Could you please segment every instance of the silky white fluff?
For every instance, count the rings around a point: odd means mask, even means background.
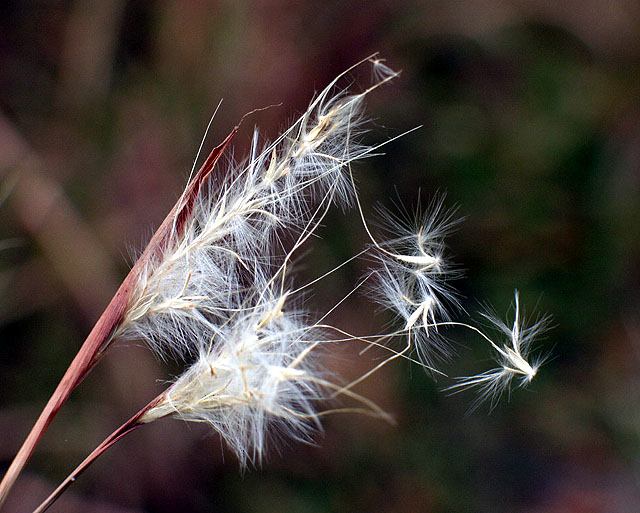
[[[444,238],[456,223],[452,211],[443,211],[443,198],[436,198],[423,215],[398,217],[382,209],[381,214],[383,232],[396,235],[379,242],[368,232],[373,241],[374,255],[378,265],[372,272],[374,286],[368,288],[369,296],[398,316],[403,324],[397,334],[403,334],[408,338],[402,356],[414,349],[425,368],[433,371],[437,360],[450,359],[452,352],[451,345],[440,334],[439,328],[450,326],[461,326],[478,333],[491,344],[496,353],[495,357],[500,366],[475,376],[456,378],[457,383],[446,389],[454,393],[474,387],[479,389],[479,397],[471,406],[471,411],[486,400],[494,407],[505,392],[509,392],[514,379],[519,387],[524,387],[532,381],[544,359],[540,358],[532,359],[530,353],[531,343],[545,330],[549,320],[546,316],[529,327],[523,326],[518,291],[515,292],[515,315],[512,327],[508,327],[494,313],[484,313],[483,317],[507,337],[508,341],[502,347],[477,328],[469,324],[452,321],[447,307],[459,308],[458,300],[449,282],[458,275],[446,261]]]
[[[529,327],[525,326],[520,307],[519,293],[516,289],[515,294],[514,319],[511,327],[507,326],[502,320],[492,313],[485,313],[481,315],[506,338],[501,345],[495,342],[483,332],[470,326],[465,326],[477,332],[489,342],[495,352],[494,357],[498,367],[474,376],[457,378],[458,383],[446,389],[452,392],[456,393],[468,388],[478,388],[478,398],[471,406],[471,411],[487,400],[493,409],[504,392],[510,393],[510,388],[515,379],[517,387],[523,387],[530,383],[536,375],[539,367],[545,359],[541,356],[533,357],[531,353],[532,342],[542,334],[549,326],[549,317],[541,317]]]
[[[352,162],[371,153],[371,148],[358,144],[353,138],[362,132],[362,102],[368,93],[397,74],[386,68],[372,87],[358,94],[350,95],[342,91],[334,93],[338,77],[314,99],[305,113],[271,144],[261,145],[259,135],[255,131],[249,158],[239,163],[231,162],[224,176],[216,181],[214,176],[199,196],[194,210],[182,235],[172,239],[160,257],[150,262],[140,277],[116,337],[145,340],[157,354],[187,358],[199,355],[217,333],[218,327],[228,321],[245,298],[256,294],[256,284],[273,278],[273,270],[285,259],[278,236],[283,232],[298,234],[299,238],[294,250],[315,230],[318,213],[325,211],[332,202],[348,204],[354,193],[345,169]]]
[[[242,465],[261,461],[268,437],[280,436],[308,441],[311,433],[319,427],[317,411],[318,402],[331,394],[331,384],[321,377],[314,351],[320,343],[314,341],[320,333],[308,326],[303,313],[285,309],[286,295],[271,299],[261,298],[258,305],[238,311],[226,324],[220,326],[208,347],[202,347],[196,360],[173,384],[160,402],[142,418],[140,422],[148,422],[170,415],[187,421],[206,422],[220,434],[236,454]]]
[[[292,307],[299,292],[287,293],[293,256],[316,231],[331,204],[349,205],[355,193],[347,166],[374,151],[353,139],[362,132],[364,96],[397,74],[370,61],[376,71],[376,82],[368,89],[352,96],[342,91],[333,94],[338,77],[314,99],[306,112],[272,144],[262,144],[256,130],[248,159],[239,163],[231,162],[222,179],[212,175],[208,186],[201,191],[182,235],[172,239],[159,257],[149,262],[137,284],[116,337],[146,340],[157,355],[185,359],[189,364],[154,407],[141,418],[142,423],[168,416],[210,424],[237,454],[242,466],[261,460],[269,438],[279,435],[305,440],[319,425],[319,403],[340,395],[354,398],[370,414],[385,416],[375,405],[351,391],[351,387],[335,384],[321,368],[317,354],[326,341],[319,340],[322,330],[297,308]]]
[[[439,322],[450,320],[448,307],[458,308],[458,300],[448,281],[456,277],[456,272],[446,260],[444,238],[453,228],[455,223],[452,211],[443,211],[443,198],[437,198],[424,213],[417,213],[414,217],[393,215],[387,210],[380,209],[380,224],[384,235],[390,237],[380,241],[374,240],[373,252],[377,265],[372,271],[374,287],[369,287],[370,296],[385,308],[394,312],[403,322],[401,330],[409,339],[409,346],[415,349],[420,359],[427,367],[433,368],[435,361],[449,358],[452,350],[444,338],[437,333]]]
[[[183,232],[171,239],[158,257],[149,261],[139,278],[115,337],[146,340],[160,357],[176,357],[190,362],[186,369],[139,421],[146,422],[169,416],[208,424],[224,438],[244,466],[262,459],[268,440],[279,435],[307,441],[324,413],[318,403],[344,395],[360,403],[358,410],[384,417],[384,413],[371,402],[352,391],[355,386],[387,363],[415,349],[425,367],[430,367],[435,359],[450,356],[450,349],[438,332],[438,327],[450,323],[448,309],[458,302],[447,281],[455,274],[445,257],[444,237],[452,227],[452,213],[444,213],[439,199],[415,222],[383,213],[383,241],[372,237],[356,193],[349,165],[375,151],[354,141],[363,126],[362,103],[368,93],[397,75],[379,59],[371,59],[375,84],[359,94],[334,93],[338,77],[312,101],[307,111],[271,144],[263,144],[255,130],[249,158],[238,163],[232,161],[223,177],[217,172],[200,192]],[[316,233],[331,204],[347,205],[355,200],[372,245],[366,251],[378,264],[370,280],[372,297],[401,317],[404,327],[392,334],[360,338],[321,324],[326,315],[314,322],[297,307],[300,301],[291,286],[291,262],[306,240]],[[346,341],[382,346],[389,356],[352,383],[338,385],[319,365],[318,351],[329,342],[321,334],[332,330],[343,335]],[[526,350],[537,329],[521,329],[517,310],[509,346],[499,347],[492,342],[501,359],[502,369],[463,380],[453,388],[479,386],[495,399],[515,374],[531,380],[537,368],[527,367]],[[400,335],[406,338],[406,348],[400,351],[383,346]]]

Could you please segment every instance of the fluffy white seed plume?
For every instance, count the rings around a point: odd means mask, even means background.
[[[172,356],[188,362],[186,369],[167,389],[106,438],[36,510],[42,512],[104,451],[139,426],[166,417],[205,423],[219,433],[238,457],[242,467],[262,461],[269,439],[284,437],[305,441],[320,427],[320,416],[337,410],[323,410],[325,403],[340,396],[354,399],[359,406],[337,411],[357,411],[389,419],[375,404],[352,391],[357,385],[398,357],[416,362],[408,353],[415,348],[422,366],[430,369],[434,358],[448,357],[450,349],[438,333],[439,326],[462,324],[449,321],[447,307],[459,305],[447,282],[455,276],[444,257],[444,237],[452,226],[452,213],[442,212],[442,200],[435,201],[425,215],[410,221],[383,212],[385,240],[373,238],[360,204],[349,164],[372,153],[378,148],[361,145],[353,138],[363,131],[362,100],[373,90],[398,75],[380,59],[371,58],[356,64],[371,63],[374,85],[357,94],[335,91],[338,80],[354,68],[339,76],[313,100],[306,112],[272,143],[262,143],[256,129],[248,159],[229,163],[225,174],[213,174],[214,167],[236,133],[237,128],[212,152],[155,234],[83,346],[70,383],[49,402],[59,409],[59,397],[65,398],[116,339],[144,339],[160,357]],[[366,281],[373,282],[372,297],[401,317],[404,326],[391,334],[356,336],[322,323],[351,293],[316,321],[294,306],[298,295],[329,272],[298,289],[289,288],[292,260],[304,243],[315,233],[332,204],[350,205],[354,200],[372,245],[359,254],[370,254],[379,266]],[[540,361],[529,360],[531,341],[546,327],[544,319],[527,328],[522,325],[517,291],[513,326],[509,328],[493,315],[484,316],[509,338],[502,347],[476,329],[494,348],[499,367],[477,376],[463,378],[448,390],[455,392],[474,386],[494,404],[515,378],[521,387],[535,377]],[[324,370],[318,355],[325,346],[343,342],[354,342],[385,350],[387,355],[357,379],[345,384]],[[385,345],[398,337],[406,338],[406,346],[398,351]],[[42,418],[45,429],[55,412]],[[325,333],[339,334],[340,339],[326,339]]]
[[[287,308],[288,293],[276,298],[259,300],[259,305],[237,312],[228,323],[221,327],[208,348],[203,348],[195,362],[172,385],[159,403],[145,414],[139,422],[147,423],[169,415],[183,420],[207,423],[222,436],[237,455],[242,465],[260,462],[269,438],[282,437],[308,441],[312,433],[319,428],[319,402],[333,398],[342,389],[324,377],[317,360],[317,352],[323,343],[320,330],[309,324],[301,312]],[[370,413],[381,414],[372,404],[349,391],[344,394],[360,399]]]
[[[524,325],[519,302],[519,292],[515,290],[515,309],[513,325],[509,327],[500,319],[494,315],[488,313],[482,314],[493,326],[505,336],[506,340],[501,346],[478,329],[467,325],[463,325],[477,332],[490,343],[495,352],[495,357],[498,367],[474,376],[458,378],[458,383],[446,389],[456,393],[468,388],[478,388],[479,398],[471,405],[471,411],[485,400],[489,401],[492,408],[496,405],[503,393],[509,393],[511,385],[515,379],[518,387],[523,387],[529,384],[536,375],[539,367],[543,363],[544,357],[531,358],[531,346],[533,341],[548,328],[549,318],[544,316],[528,328]]]
[[[320,339],[323,330],[290,305],[296,294],[286,292],[293,255],[317,229],[332,203],[348,204],[354,195],[353,182],[346,170],[352,161],[369,155],[374,149],[359,144],[352,138],[362,131],[362,100],[371,91],[398,74],[371,61],[376,71],[376,83],[362,93],[351,95],[341,92],[331,95],[340,76],[316,97],[304,114],[273,143],[260,146],[260,139],[256,130],[248,160],[230,164],[225,176],[214,181],[200,193],[181,234],[174,236],[155,259],[151,259],[137,283],[117,337],[143,339],[161,356],[175,356],[192,361],[184,373],[171,385],[161,399],[140,418],[142,424],[167,416],[210,424],[236,453],[242,465],[261,460],[268,437],[278,434],[304,440],[319,426],[319,403],[340,395],[356,399],[362,406],[358,411],[385,416],[374,404],[351,391],[352,386],[332,383],[318,365],[317,352],[330,341]],[[282,232],[295,237],[291,247],[279,239]]]
[[[210,346],[202,349],[195,362],[172,385],[161,402],[147,413],[140,421],[148,422],[170,415],[186,420],[209,423],[227,442],[236,453],[242,465],[262,457],[268,425],[277,423],[281,429],[296,437],[304,438],[307,430],[314,427],[316,399],[322,395],[313,379],[316,373],[307,355],[313,345],[306,340],[312,335],[305,328],[300,316],[293,312],[282,312],[284,299],[239,312],[226,324],[220,327]]]
[[[373,149],[355,143],[354,137],[362,132],[362,102],[369,92],[398,74],[386,67],[380,69],[375,60],[370,62],[377,71],[375,84],[359,94],[334,93],[337,82],[348,70],[333,81],[314,99],[305,113],[273,143],[262,146],[256,130],[249,158],[239,163],[231,163],[224,177],[212,181],[199,196],[183,234],[172,238],[159,256],[150,261],[139,279],[116,337],[145,340],[160,356],[173,355],[184,358],[199,355],[217,333],[218,327],[229,320],[237,304],[255,293],[256,275],[269,274],[278,261],[273,248],[280,246],[276,236],[283,230],[301,234],[301,244],[313,229],[317,206],[326,209],[331,202],[348,203],[354,192],[345,170],[350,163],[369,154]]]
[[[391,237],[381,242],[374,240],[375,256],[379,266],[372,271],[375,285],[373,298],[384,307],[396,313],[404,323],[402,330],[409,338],[409,344],[414,347],[423,363],[429,367],[433,366],[434,360],[449,358],[451,348],[437,332],[438,324],[449,319],[447,306],[458,306],[455,295],[447,283],[456,274],[447,263],[444,256],[444,238],[454,225],[453,212],[442,212],[443,198],[434,201],[424,214],[412,219],[395,216],[385,210],[381,210],[382,228]]]

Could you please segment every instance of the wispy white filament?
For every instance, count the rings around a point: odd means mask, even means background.
[[[404,324],[402,330],[408,336],[420,359],[427,367],[433,367],[436,360],[449,358],[452,349],[436,331],[440,322],[449,320],[448,306],[457,307],[457,298],[448,283],[456,274],[447,262],[444,253],[445,248],[444,237],[453,228],[452,213],[443,212],[442,199],[437,199],[424,214],[417,214],[415,219],[398,217],[385,210],[381,210],[381,225],[388,238],[381,241],[374,239],[374,255],[378,265],[372,272],[375,285],[370,291],[373,299],[399,316]]]
[[[208,348],[203,348],[194,363],[172,385],[161,402],[146,413],[140,422],[150,422],[166,416],[173,416],[184,420],[208,423],[223,437],[243,465],[261,460],[269,438],[283,437],[307,441],[312,433],[320,428],[320,403],[334,398],[340,387],[329,380],[318,364],[316,353],[323,344],[328,343],[321,335],[321,330],[309,322],[305,315],[286,304],[287,293],[277,298],[260,298],[258,304],[237,313],[226,325],[222,326]],[[346,394],[362,403],[370,414],[385,416],[367,400],[352,393]]]
[[[284,312],[279,298],[237,313],[228,323],[220,327],[208,348],[203,347],[195,361],[181,377],[172,385],[163,402],[148,412],[142,421],[147,422],[169,415],[191,421],[206,422],[219,432],[238,456],[242,464],[261,459],[268,433],[281,432],[291,437],[305,439],[310,431],[317,427],[317,401],[327,394],[322,389],[318,368],[309,354],[314,348],[313,333],[306,325],[302,315],[293,311]]]
[[[182,234],[172,239],[159,257],[149,263],[139,279],[116,337],[143,339],[162,357],[175,356],[191,362],[185,372],[177,378],[159,403],[140,420],[145,423],[167,416],[208,423],[226,440],[243,464],[261,460],[267,439],[277,433],[305,440],[319,425],[319,402],[342,395],[354,398],[371,414],[384,415],[374,404],[333,381],[321,370],[316,354],[323,345],[320,329],[295,307],[297,294],[287,292],[292,256],[316,230],[331,204],[349,205],[355,192],[346,169],[353,161],[371,154],[372,149],[359,144],[354,138],[362,131],[362,105],[364,97],[379,85],[398,75],[372,61],[377,79],[373,86],[359,94],[333,93],[338,77],[314,99],[306,112],[273,143],[264,144],[255,130],[249,158],[239,163],[231,162],[223,178],[215,180],[200,194]],[[287,244],[279,237],[284,233],[295,242]]]
[[[503,394],[510,391],[510,386],[515,379],[518,387],[523,387],[530,383],[536,375],[539,367],[544,358],[540,357],[531,359],[531,344],[539,335],[547,329],[549,321],[548,317],[543,317],[527,328],[524,324],[520,308],[519,293],[515,290],[515,310],[513,323],[510,328],[500,319],[492,313],[486,313],[482,315],[505,337],[505,342],[501,345],[495,342],[481,331],[469,326],[465,326],[473,329],[489,342],[495,352],[495,357],[498,367],[474,376],[458,378],[458,383],[446,389],[455,393],[468,388],[477,388],[479,393],[478,399],[471,405],[472,410],[487,399],[493,408]]]
[[[372,149],[358,144],[353,138],[362,131],[362,100],[371,90],[397,75],[389,71],[373,87],[353,96],[342,92],[331,96],[339,76],[316,97],[304,114],[273,143],[264,145],[255,131],[249,158],[241,163],[231,163],[224,177],[212,182],[199,198],[184,233],[167,246],[160,258],[150,262],[139,281],[118,334],[120,338],[143,339],[161,356],[176,355],[185,358],[199,354],[216,333],[217,327],[229,320],[244,298],[256,293],[255,283],[265,276],[270,276],[278,264],[278,234],[283,231],[303,233],[312,230],[315,207],[326,208],[330,202],[348,203],[354,192],[344,170],[351,162],[367,155]]]
[[[451,324],[448,309],[459,305],[448,281],[455,275],[445,256],[444,238],[452,226],[452,214],[443,211],[441,198],[414,222],[382,211],[382,236],[376,239],[370,230],[357,196],[349,164],[375,151],[354,139],[363,129],[362,101],[368,93],[397,75],[379,59],[370,59],[375,84],[359,94],[334,93],[338,77],[312,101],[307,111],[272,143],[263,143],[256,129],[248,159],[230,163],[224,175],[215,174],[201,191],[181,233],[175,233],[157,257],[151,259],[139,277],[116,337],[145,340],[158,355],[181,358],[190,365],[140,421],[149,422],[168,416],[209,424],[224,438],[243,464],[261,461],[268,439],[280,435],[305,440],[319,427],[320,402],[342,395],[356,400],[364,412],[385,416],[375,405],[352,391],[355,386],[391,361],[416,350],[421,365],[432,370],[435,360],[450,357],[450,348],[438,331],[438,327]],[[321,325],[328,313],[313,321],[301,311],[299,295],[307,286],[292,288],[290,276],[292,257],[317,230],[332,204],[348,205],[355,202],[372,244],[364,251],[378,264],[367,280],[372,298],[401,317],[402,327],[392,334],[357,338],[337,328]],[[450,389],[455,390],[478,386],[491,401],[496,401],[515,375],[524,385],[536,375],[537,366],[527,361],[529,342],[542,328],[540,322],[531,328],[522,327],[516,293],[516,320],[510,329],[495,318],[487,317],[508,335],[510,342],[502,347],[491,341],[502,367],[474,377],[464,378]],[[338,384],[318,363],[317,352],[331,342],[322,334],[332,330],[348,340],[386,348],[388,356],[352,383]],[[406,341],[404,349],[390,349],[384,344],[401,336]]]

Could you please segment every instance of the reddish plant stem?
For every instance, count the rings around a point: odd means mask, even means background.
[[[121,286],[85,341],[49,400],[14,459],[0,484],[0,507],[4,501],[7,495],[55,416],[73,391],[97,363],[103,354],[110,341],[109,338],[123,315],[135,278],[134,267]]]
[[[143,415],[160,401],[166,392],[166,391],[155,398],[135,415],[117,429],[110,435],[79,464],[76,468],[40,505],[33,513],[42,513],[46,511],[78,477],[84,471],[102,454],[125,436],[145,424],[139,421]]]
[[[122,321],[139,275],[148,263],[159,257],[174,237],[178,237],[183,233],[184,227],[190,216],[199,192],[221,155],[237,132],[237,126],[225,139],[222,143],[212,150],[202,166],[190,182],[182,196],[166,217],[154,234],[146,248],[129,273],[83,344],[16,455],[0,484],[0,509],[10,490],[55,416],[73,391],[100,360],[113,341],[113,334]]]

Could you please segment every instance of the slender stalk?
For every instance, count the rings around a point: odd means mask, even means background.
[[[100,360],[113,341],[113,335],[125,315],[130,298],[140,273],[149,260],[156,258],[173,238],[181,234],[193,208],[200,189],[212,171],[219,158],[237,132],[237,126],[220,145],[213,149],[198,172],[189,183],[184,193],[172,209],[154,234],[146,248],[129,273],[83,344],[16,455],[0,484],[0,509],[19,475],[27,463],[51,422],[73,391]]]
[[[131,418],[117,429],[110,435],[79,464],[76,468],[40,505],[33,513],[42,513],[46,511],[78,477],[85,470],[103,453],[122,438],[136,429],[144,425],[140,420],[143,415],[150,409],[154,407],[162,398],[166,391],[154,399]]]
[[[55,416],[74,390],[98,362],[103,354],[112,333],[123,314],[126,307],[126,302],[133,283],[133,270],[122,284],[107,308],[94,327],[65,373],[11,464],[0,484],[0,507],[4,502],[8,493],[31,456]]]

